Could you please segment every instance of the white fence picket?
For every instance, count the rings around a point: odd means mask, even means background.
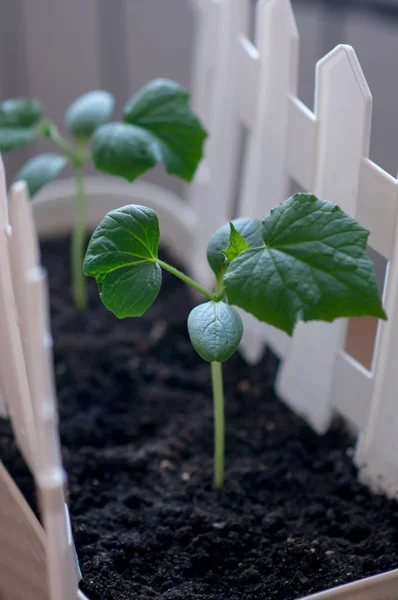
[[[52,344],[47,325],[47,304],[46,275],[40,268],[30,279],[28,288],[32,306],[32,314],[36,317],[31,319],[29,336],[32,346],[36,351],[34,366],[35,370],[35,380],[31,391],[37,408],[37,429],[40,440],[40,456],[41,468],[36,480],[40,495],[40,502],[47,539],[46,549],[49,580],[50,597],[62,600],[75,600],[78,587],[78,572],[76,566],[76,556],[69,535],[69,523],[65,509],[64,489],[66,478],[62,465],[61,451],[59,442],[57,410],[53,382],[53,373],[51,355]]]
[[[360,479],[376,491],[381,491],[393,497],[398,497],[398,405],[397,400],[398,378],[397,361],[398,351],[398,182],[373,167],[373,183],[370,193],[376,192],[373,202],[383,201],[384,214],[374,214],[375,229],[380,232],[380,243],[385,247],[387,256],[390,260],[385,289],[385,308],[389,321],[380,323],[378,344],[374,366],[374,387],[369,411],[359,442],[355,459],[360,469]],[[386,241],[382,242],[383,233],[383,229]],[[394,238],[393,249],[391,243]],[[372,181],[369,176],[368,181]]]
[[[1,462],[0,463],[0,584],[0,599],[5,600],[28,600],[54,600],[48,595],[46,556],[45,551],[46,540],[44,532],[39,522],[23,496]]]
[[[69,522],[65,507],[64,487],[65,479],[62,463],[59,437],[51,352],[52,345],[47,318],[46,276],[39,264],[38,246],[34,224],[25,183],[17,183],[12,187],[10,195],[10,220],[12,228],[12,240],[10,253],[13,270],[15,295],[22,335],[27,376],[34,410],[37,458],[34,473],[40,496],[40,504],[46,535],[46,549],[50,597],[62,600],[75,600],[77,593],[77,576],[76,559],[69,533]]]
[[[221,5],[220,0],[206,0],[194,3],[195,17],[195,28],[194,55],[192,71],[192,98],[191,103],[193,108],[199,115],[202,121],[206,127],[210,127],[211,100],[215,83],[216,75],[216,63],[215,58],[217,51],[218,28],[220,24],[221,13],[220,9]]]
[[[256,45],[258,56],[255,60],[257,67],[256,73],[257,83],[254,87],[242,86],[241,94],[256,100],[254,108],[249,116],[250,138],[245,159],[244,176],[242,190],[242,197],[239,208],[239,216],[250,216],[264,218],[277,203],[286,198],[289,182],[285,159],[288,142],[288,133],[289,97],[297,93],[298,45],[298,34],[293,13],[289,0],[263,0],[257,4],[256,19]],[[240,52],[248,56],[248,44],[243,43],[240,39]],[[241,104],[249,103],[245,98]]]
[[[242,189],[242,197],[239,204],[239,216],[248,216],[264,219],[275,205],[287,197],[289,179],[285,160],[288,143],[289,98],[297,93],[298,49],[298,34],[290,0],[264,0],[258,3],[256,13],[256,29],[257,55],[250,51],[250,43],[242,37],[240,41],[240,53],[245,57],[245,61],[241,61],[249,72],[255,68],[256,81],[250,86],[241,84],[241,103],[244,111],[241,117],[249,129],[249,141],[245,159]],[[260,324],[250,316],[241,312],[245,326],[242,347],[245,357],[252,362],[259,358],[265,340],[280,357],[285,355],[289,341],[287,336],[277,329]]]
[[[338,46],[317,64],[316,101],[317,134],[316,155],[312,158],[316,164],[315,193],[320,197],[336,203],[349,214],[355,215],[358,193],[361,162],[362,157],[368,155],[369,146],[372,97],[353,49],[347,46]],[[331,324],[323,323],[298,323],[286,359],[282,366],[277,386],[278,393],[297,412],[304,415],[318,432],[324,432],[328,428],[333,411],[331,389],[337,352],[344,346],[347,321],[339,320]],[[292,136],[296,136],[297,132],[291,132]]]
[[[396,222],[398,206],[398,187],[397,180],[385,172],[367,158],[362,158],[361,164],[358,201],[356,215],[359,222],[370,231],[369,245],[389,261],[393,258],[393,252],[396,235]],[[345,350],[341,349],[337,357],[331,388],[331,401],[334,408],[354,425],[358,431],[362,431],[366,424],[372,400],[374,381],[374,364],[370,371],[363,367],[348,354]]]
[[[28,207],[26,202],[27,190],[25,182],[17,182],[11,189],[9,206],[10,222],[12,226],[12,236],[9,247],[9,252],[15,301],[18,313],[20,332],[24,353],[27,376],[30,390],[32,390],[32,382],[34,377],[32,360],[28,353],[38,351],[31,348],[27,334],[32,312],[31,300],[28,294],[29,276],[39,265],[39,251],[35,234],[29,226],[29,220]],[[34,417],[37,418],[37,407],[34,407]],[[41,468],[38,463],[37,469]]]
[[[0,296],[1,300],[0,321],[0,378],[3,390],[7,400],[15,436],[21,451],[28,465],[33,469],[37,458],[36,451],[37,446],[34,425],[34,420],[29,389],[27,380],[23,350],[18,324],[18,319],[16,310],[9,256],[9,243],[11,230],[8,221],[7,199],[3,164],[0,156]]]
[[[219,5],[213,15],[217,20],[215,54],[211,59],[214,64],[215,73],[208,125],[211,135],[208,140],[206,161],[208,170],[205,185],[198,178],[187,196],[196,207],[198,219],[198,229],[196,237],[196,247],[191,260],[193,274],[203,281],[208,281],[211,273],[206,260],[206,250],[209,239],[216,229],[225,223],[231,216],[234,203],[237,165],[239,154],[240,131],[239,112],[239,97],[240,81],[236,71],[238,60],[238,51],[237,40],[239,36],[246,33],[249,28],[250,4],[249,0],[219,0]]]
[[[195,0],[194,7],[196,14],[195,40],[194,47],[194,57],[192,73],[192,105],[199,114],[208,131],[212,131],[212,107],[211,102],[217,82],[217,75],[219,67],[218,42],[218,32],[221,25],[221,0]],[[200,164],[193,183],[184,187],[185,196],[194,210],[199,216],[195,230],[199,228],[201,233],[200,240],[192,244],[193,250],[188,262],[192,273],[199,280],[208,283],[210,279],[210,274],[205,255],[206,239],[209,239],[212,233],[207,213],[209,209],[208,200],[210,192],[210,176],[207,158]]]

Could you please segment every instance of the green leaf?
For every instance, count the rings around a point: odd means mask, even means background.
[[[98,128],[93,137],[93,159],[97,168],[108,173],[121,176],[132,181],[159,162],[164,164],[168,173],[176,175],[188,181],[192,179],[203,154],[203,144],[207,135],[200,122],[189,106],[189,94],[177,84],[169,80],[157,79],[145,86],[124,108],[124,124],[114,123]]]
[[[250,248],[252,244],[247,244],[245,240],[237,230],[231,221],[230,226],[230,235],[229,244],[228,248],[224,249],[223,253],[226,257],[227,261],[229,262],[236,258],[241,252]]]
[[[40,135],[40,129],[34,126],[39,122],[42,116],[42,108],[39,102],[35,100],[24,98],[17,98],[15,99],[7,99],[0,103],[0,152],[8,152],[12,150],[26,145],[35,139]]]
[[[230,223],[227,223],[215,232],[210,241],[207,248],[207,258],[210,266],[217,277],[222,275],[227,266],[227,260],[224,251],[230,243],[231,228]],[[261,234],[261,223],[258,219],[248,218],[233,219],[232,224],[236,230],[248,245],[249,244],[254,247],[263,245],[264,243]]]
[[[157,262],[157,257],[159,242],[159,227],[157,215],[154,211],[148,208],[136,205],[129,205],[111,212],[106,215],[94,233],[89,243],[84,262],[84,274],[95,277],[100,288],[101,298],[104,303],[117,317],[122,318],[129,316],[139,316],[145,312],[157,297],[161,286],[161,270]]]
[[[52,153],[48,153],[39,155],[27,161],[17,174],[15,178],[15,181],[25,180],[28,186],[30,196],[33,197],[39,190],[52,181],[59,175],[66,165],[68,161],[64,156]]]
[[[99,127],[107,123],[113,114],[115,101],[113,96],[108,91],[96,90],[85,94],[76,99],[69,107],[65,114],[65,121],[68,128],[76,139],[85,140],[90,138],[94,131]]]
[[[0,103],[0,128],[7,127],[20,127],[25,128],[30,127],[38,123],[42,116],[42,108],[40,103],[34,99],[22,98],[18,98],[14,99],[7,99]]]
[[[92,151],[94,163],[97,169],[113,175],[121,176],[130,181],[134,180],[149,169],[154,167],[160,158],[157,152],[157,147],[152,145],[150,137],[146,132],[133,126],[120,123],[110,123],[101,127],[95,132],[92,142]]]
[[[225,288],[229,303],[239,306],[259,319],[292,334],[296,321],[321,320],[330,322],[340,317],[373,316],[386,319],[379,296],[372,262],[368,257],[366,249],[369,232],[335,205],[318,199],[311,194],[296,194],[273,210],[268,218],[263,221],[262,234],[265,244],[262,248],[251,248],[243,252],[229,265],[224,278]]]
[[[7,127],[0,127],[0,152],[8,152],[17,148],[23,147],[34,140],[39,136],[40,132],[37,128]]]
[[[116,317],[121,318],[140,316],[150,307],[157,297],[161,287],[162,278],[161,269],[157,263],[143,262],[123,267],[110,272],[103,278],[97,279],[101,299],[105,306],[114,313]]]
[[[223,302],[207,302],[196,307],[192,310],[188,318],[188,330],[192,344],[198,354],[205,360],[209,362],[224,362],[236,351],[240,343],[243,332],[243,324],[240,316],[234,309]]]

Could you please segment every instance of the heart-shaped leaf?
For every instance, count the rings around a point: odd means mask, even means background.
[[[48,153],[39,155],[27,161],[17,174],[15,178],[15,181],[25,180],[28,186],[30,196],[32,197],[41,189],[56,178],[64,168],[68,162],[65,156],[56,154]]]
[[[243,332],[243,324],[240,316],[234,309],[223,302],[207,302],[196,307],[192,310],[188,318],[188,330],[192,344],[198,354],[205,360],[209,362],[224,362],[236,351],[240,343]]]
[[[320,200],[309,194],[296,194],[273,210],[262,226],[263,247],[247,249],[230,263],[224,278],[225,289],[230,303],[241,307],[261,320],[292,334],[295,324],[299,320],[321,320],[329,322],[341,317],[373,316],[386,319],[379,296],[372,262],[365,251],[369,232],[332,203]]]
[[[207,258],[210,266],[217,277],[223,274],[227,266],[228,262],[224,251],[226,250],[230,243],[231,231],[230,223],[227,223],[217,230],[213,235],[207,247]],[[260,220],[251,218],[237,218],[231,222],[236,230],[248,245],[255,247],[265,245],[261,233],[261,224]]]
[[[94,134],[92,147],[94,163],[98,169],[114,175],[119,175],[132,181],[160,161],[164,164],[168,173],[176,175],[188,181],[192,179],[202,157],[204,141],[207,135],[200,122],[189,106],[189,94],[176,83],[160,78],[149,83],[124,108],[124,126],[120,123],[112,123],[99,128]]]
[[[95,277],[100,288],[101,298],[106,306],[119,318],[142,315],[156,299],[161,286],[161,270],[157,262],[157,257],[159,242],[159,227],[157,215],[154,211],[148,208],[136,205],[129,205],[108,213],[101,222],[90,240],[84,262],[84,274]]]
[[[82,140],[88,139],[98,127],[107,123],[113,114],[115,101],[113,96],[108,91],[96,90],[85,94],[76,99],[69,107],[65,114],[65,121],[68,128],[75,138]]]
[[[143,262],[123,267],[110,272],[103,278],[97,279],[101,299],[105,306],[115,314],[119,319],[140,316],[150,307],[157,297],[161,287],[162,278],[161,269],[157,263]]]

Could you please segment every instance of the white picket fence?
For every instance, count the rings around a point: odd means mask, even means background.
[[[250,0],[195,0],[197,29],[193,102],[211,133],[206,156],[194,184],[186,189],[185,201],[156,186],[141,182],[133,185],[102,178],[88,178],[88,225],[95,226],[106,211],[130,202],[144,203],[158,210],[164,239],[179,256],[184,251],[186,265],[193,275],[208,283],[211,274],[206,261],[206,245],[213,231],[234,216],[265,217],[274,205],[287,197],[292,181],[301,189],[337,203],[370,230],[370,246],[389,262],[384,295],[389,321],[379,325],[371,371],[365,367],[346,351],[347,322],[299,324],[292,338],[245,315],[246,331],[241,350],[249,361],[257,361],[266,343],[282,358],[276,387],[280,397],[322,434],[327,430],[335,413],[343,415],[359,434],[356,457],[361,479],[375,489],[398,497],[398,403],[395,398],[398,351],[398,272],[397,181],[368,159],[372,97],[353,48],[340,45],[317,63],[314,113],[297,98],[298,36],[290,0],[259,0],[256,9],[255,45],[248,37],[252,15]],[[35,477],[39,491],[46,535],[44,541],[50,600],[70,600],[77,595],[77,572],[63,492],[64,479],[59,446],[47,316],[46,277],[39,265],[35,232],[23,184],[12,187],[8,217],[4,179],[0,180],[0,332],[0,411],[9,411],[17,442]],[[74,186],[68,181],[50,186],[32,206],[40,234],[51,235],[56,219],[67,231],[74,217],[70,209]],[[7,552],[0,551],[0,564],[10,568]],[[240,187],[236,194],[238,164],[241,168]],[[247,131],[244,153],[242,149],[242,130]]]
[[[282,360],[277,382],[277,393],[294,410],[299,413],[321,434],[327,430],[335,413],[343,415],[358,431],[359,441],[355,459],[360,469],[360,477],[374,489],[398,496],[398,368],[398,273],[397,180],[368,159],[371,126],[372,96],[354,50],[341,44],[316,64],[315,111],[311,111],[297,96],[299,42],[293,11],[289,0],[260,0],[256,7],[255,46],[249,39],[250,3],[239,0],[203,0],[199,9],[207,19],[208,35],[215,36],[208,45],[217,51],[211,67],[218,75],[212,78],[211,102],[206,111],[206,122],[212,135],[208,146],[207,166],[209,176],[206,188],[197,194],[198,184],[191,189],[191,198],[202,205],[196,209],[203,216],[197,252],[202,252],[211,232],[234,215],[234,188],[239,151],[239,132],[243,125],[248,130],[236,215],[264,218],[275,204],[286,198],[292,180],[300,191],[310,191],[337,204],[361,222],[370,232],[369,245],[389,262],[384,289],[384,304],[390,320],[380,324],[371,369],[367,369],[346,351],[347,320],[339,320],[332,324],[300,323],[291,339],[272,327],[262,326],[247,317],[243,351],[249,360],[256,361],[265,343],[269,344]],[[202,258],[196,253],[191,264],[194,271]],[[369,324],[369,320],[363,320],[365,329]],[[207,76],[202,68],[203,81]]]
[[[64,493],[65,475],[62,465],[52,362],[52,342],[48,324],[46,274],[40,266],[35,227],[25,184],[20,182],[12,187],[8,206],[3,166],[0,158],[0,328],[1,332],[0,371],[3,391],[7,400],[16,441],[35,479],[45,533],[18,490],[11,485],[8,475],[0,463],[1,514],[0,537],[0,595],[2,599],[26,600],[26,598],[70,600],[77,598],[79,573]]]

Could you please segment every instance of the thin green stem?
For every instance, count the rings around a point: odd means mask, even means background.
[[[188,285],[196,290],[200,293],[205,296],[212,301],[217,301],[217,295],[199,284],[189,277],[174,267],[158,259],[157,261],[160,267],[161,267],[168,271],[178,278],[185,282]]]
[[[213,395],[214,417],[214,488],[218,490],[223,489],[224,477],[224,461],[225,445],[224,410],[223,375],[222,374],[222,363],[218,362],[212,362],[211,367]]]
[[[83,166],[79,165],[74,168],[76,187],[75,219],[71,243],[71,258],[72,280],[72,294],[75,305],[79,310],[83,311],[88,307],[86,283],[83,271],[83,263],[85,246],[86,216],[86,207],[84,189],[84,177]]]
[[[46,119],[43,125],[43,135],[53,142],[65,155],[73,164],[76,159],[76,154],[75,149],[72,144],[71,144],[60,135],[58,130],[56,126],[50,121]]]
[[[224,279],[225,269],[217,276],[216,281],[216,293],[217,301],[221,301],[225,298]]]

